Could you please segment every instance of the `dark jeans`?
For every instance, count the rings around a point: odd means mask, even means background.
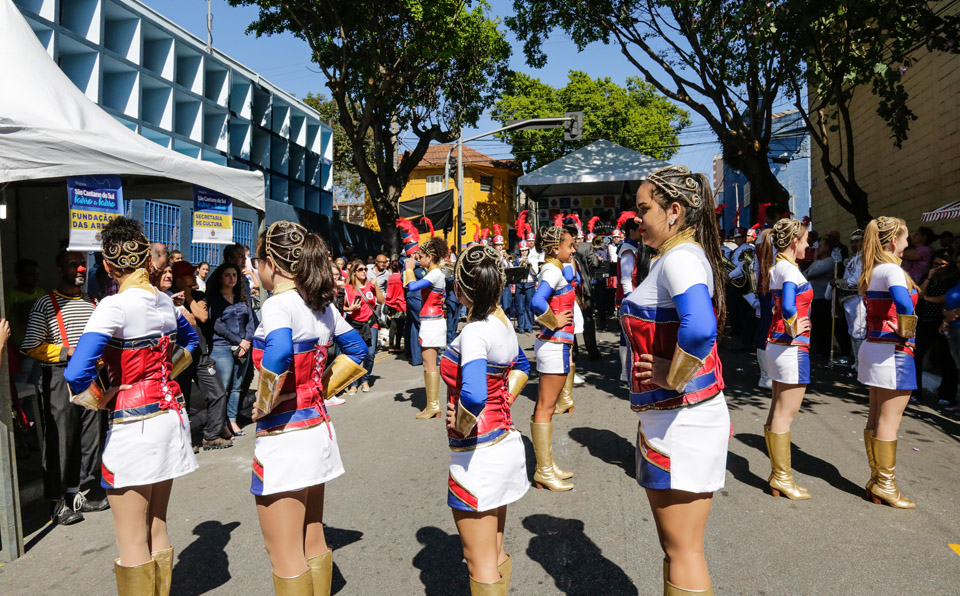
[[[510,286],[506,285],[503,290],[501,294],[500,301],[501,307],[508,318],[512,317],[511,312],[511,308],[513,304],[513,296],[510,290]]]
[[[531,309],[532,298],[535,292],[535,288],[532,284],[529,288],[522,289],[518,286],[515,298],[515,304],[517,312],[517,327],[520,332],[530,332],[533,328],[533,317]]]
[[[240,406],[240,398],[244,382],[244,378],[248,370],[251,357],[247,355],[242,359],[235,358],[230,345],[215,345],[212,349],[210,356],[214,362],[222,387],[228,393],[228,399],[226,403],[226,416],[230,421],[235,422]]]
[[[404,332],[406,315],[401,313],[401,316],[390,318],[389,323],[388,349],[399,351],[402,347],[402,340]]]
[[[371,328],[370,333],[371,338],[368,344],[368,348],[367,353],[361,363],[366,371],[362,377],[352,383],[350,387],[358,387],[364,383],[369,383],[370,374],[372,373],[375,357],[379,332],[378,328]]]
[[[956,395],[958,375],[956,366],[946,337],[939,332],[939,321],[922,321],[918,323],[916,334],[916,340],[914,352],[917,381],[917,389],[914,394],[917,398],[922,399],[922,378],[924,358],[929,351],[934,367],[941,372],[941,382],[937,391],[938,399],[954,402]]]
[[[202,438],[211,441],[218,438],[225,424],[227,403],[227,391],[224,386],[219,369],[220,364],[208,355],[202,353],[196,361],[177,378],[188,407],[192,407],[192,391],[194,381],[206,402],[206,406],[198,420],[191,419],[191,428],[196,429],[195,422],[202,421]]]
[[[65,367],[41,366],[40,422],[42,427],[41,457],[44,474],[44,491],[46,499],[57,500],[63,498],[67,489],[85,490],[98,485],[103,444],[101,435],[106,412],[89,410],[71,403],[68,387],[64,377]]]
[[[446,342],[448,345],[453,342],[457,335],[459,320],[459,316],[461,307],[459,303],[454,304],[446,303]]]

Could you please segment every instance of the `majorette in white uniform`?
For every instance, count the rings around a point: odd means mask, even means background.
[[[623,241],[619,249],[617,258],[619,274],[619,283],[616,293],[616,303],[618,307],[622,304],[623,299],[634,290],[636,279],[636,263],[638,248],[638,242],[628,238]],[[621,364],[620,382],[628,382],[630,371],[629,343],[625,334],[621,329],[619,344],[619,352]]]
[[[621,324],[631,345],[632,364],[636,364],[641,353],[672,360],[670,379],[678,388],[668,389],[631,379],[631,408],[638,413],[637,478],[640,485],[649,489],[674,489],[697,493],[712,492],[723,487],[726,470],[727,445],[731,431],[729,415],[722,391],[724,386],[721,366],[716,350],[717,324],[712,302],[713,284],[712,269],[702,248],[692,240],[692,230],[687,230],[670,239],[660,247],[660,256],[652,261],[649,274],[623,302],[621,308]]]
[[[538,318],[549,310],[556,314],[573,310],[576,299],[575,288],[571,283],[575,274],[574,269],[566,267],[555,257],[547,257],[539,272],[537,289],[532,300],[532,309]],[[538,372],[546,374],[569,374],[571,362],[571,350],[574,338],[574,324],[572,318],[570,324],[558,329],[552,329],[541,323],[541,329],[535,343],[535,352]]]
[[[334,429],[324,405],[324,383],[330,383],[329,375],[324,376],[329,346],[336,342],[343,353],[337,358],[347,358],[358,367],[367,351],[367,345],[332,304],[322,312],[313,311],[308,307],[292,282],[285,281],[276,287],[273,295],[264,302],[261,313],[261,322],[254,335],[252,354],[254,363],[263,378],[271,380],[273,388],[269,393],[258,389],[257,408],[268,413],[258,420],[254,455],[251,493],[260,496],[297,490],[324,483],[344,473]]]
[[[780,383],[796,385],[805,385],[810,383],[809,330],[801,334],[797,331],[799,320],[809,316],[813,293],[812,287],[803,276],[795,262],[783,253],[779,253],[771,270],[769,285],[773,301],[773,313],[768,335],[765,353],[769,378]]]
[[[905,271],[898,265],[891,263],[881,263],[874,267],[864,300],[866,307],[866,338],[859,348],[858,380],[865,385],[887,389],[908,391],[917,389],[914,355],[915,335],[915,307],[919,297],[916,288],[908,284]]]
[[[443,348],[446,344],[446,323],[443,310],[446,286],[446,278],[442,270],[438,266],[433,266],[422,279],[413,281],[408,284],[408,291],[420,291],[422,296],[422,305],[420,311],[420,323],[419,340],[422,348]]]
[[[514,428],[510,408],[515,397],[508,392],[508,376],[513,368],[529,373],[529,362],[518,344],[515,332],[501,309],[481,320],[469,322],[445,351],[440,364],[441,375],[449,390],[449,402],[457,408],[457,430],[448,430],[448,439],[451,452],[448,483],[448,505],[456,509],[479,512],[492,510],[519,500],[529,488],[524,448],[519,431]]]
[[[178,312],[171,299],[151,285],[146,270],[137,269],[121,286],[117,294],[103,299],[90,317],[64,374],[78,403],[91,407],[99,406],[110,410],[110,420],[102,460],[102,487],[109,489],[148,485],[179,477],[195,470],[197,466],[191,443],[190,426],[179,385],[172,378],[191,362],[177,354],[178,367],[174,365],[174,352],[177,345],[191,353],[198,344],[198,337],[189,324]],[[103,404],[103,388],[99,386],[97,364],[102,358],[110,387],[131,386],[117,392],[116,397]]]

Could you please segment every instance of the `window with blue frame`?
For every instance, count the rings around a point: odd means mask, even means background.
[[[215,268],[222,263],[222,255],[223,245],[218,244],[196,243],[192,243],[190,250],[190,262],[194,264],[198,264],[202,262],[206,262]],[[243,244],[249,247],[253,248],[253,223],[250,221],[233,218],[233,239],[234,243]]]
[[[143,221],[144,232],[150,242],[163,242],[169,251],[180,250],[180,206],[147,200],[144,203],[144,214]]]

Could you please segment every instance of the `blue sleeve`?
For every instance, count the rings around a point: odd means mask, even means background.
[[[549,306],[548,300],[553,293],[553,288],[547,281],[541,281],[537,288],[535,293],[532,299],[531,304],[533,310],[537,316],[541,315],[547,311],[550,307]]]
[[[178,312],[177,321],[177,327],[176,344],[184,348],[189,352],[193,353],[199,344],[199,337],[192,327],[183,315]]]
[[[570,283],[574,280],[577,274],[574,267],[568,267],[564,266],[562,269],[562,273],[565,280]]]
[[[909,315],[914,314],[914,308],[912,299],[908,289],[903,286],[891,286],[889,290],[898,314],[904,314]]]
[[[261,366],[272,372],[279,374],[288,370],[292,364],[293,358],[293,349],[292,330],[289,328],[280,328],[272,331],[266,336]]]
[[[460,403],[474,416],[479,416],[485,405],[487,398],[487,379],[486,375],[487,361],[481,358],[469,362],[461,367]]]
[[[64,377],[74,394],[80,393],[88,388],[97,376],[97,362],[102,355],[110,337],[104,334],[93,332],[87,332],[82,334],[64,372]]]
[[[784,320],[789,321],[793,319],[797,314],[796,298],[797,288],[796,284],[792,282],[784,282],[782,289],[782,299],[781,304],[782,316]]]
[[[514,364],[513,369],[521,371],[529,375],[531,367],[530,368],[530,363],[524,352],[522,348],[519,348],[517,358]]]
[[[697,284],[690,287],[684,292],[673,297],[674,304],[677,308],[680,319],[677,342],[679,347],[687,353],[700,359],[705,359],[712,349],[717,337],[717,323],[714,308],[707,286],[703,284]]]
[[[363,340],[358,331],[353,328],[346,332],[334,337],[334,341],[344,354],[345,354],[354,362],[360,364],[368,352],[368,346]]]
[[[411,282],[407,286],[407,291],[416,291],[424,289],[432,286],[433,285],[431,281],[425,277]]]

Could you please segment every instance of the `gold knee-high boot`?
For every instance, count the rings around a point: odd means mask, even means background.
[[[668,561],[664,559],[663,564],[664,596],[681,596],[685,594],[701,594],[707,596],[712,596],[714,592],[713,592],[712,586],[706,590],[688,590],[680,588],[669,582],[669,572],[670,566]]]
[[[313,596],[330,596],[331,591],[332,573],[333,564],[332,557],[332,550],[329,550],[323,554],[309,559],[307,561],[312,579],[313,591]]]
[[[894,508],[911,509],[915,508],[917,504],[904,497],[899,491],[895,476],[897,440],[887,441],[878,440],[874,436],[872,440],[877,476],[875,484],[871,488],[872,501],[877,504],[884,503]]]
[[[871,474],[870,478],[865,487],[867,500],[872,499],[871,489],[876,484],[877,476],[876,460],[874,452],[873,442],[875,434],[875,430],[868,429],[864,429],[863,436]]]
[[[152,553],[152,557],[156,563],[155,584],[155,596],[169,596],[170,594],[174,551],[173,547],[164,550]]]
[[[574,401],[572,395],[574,379],[576,368],[575,364],[571,364],[569,371],[555,407],[555,415],[569,412],[574,413]]]
[[[440,372],[424,372],[424,378],[427,401],[425,409],[416,415],[416,419],[428,419],[441,416],[441,411],[439,401],[439,396]]]
[[[801,500],[810,498],[809,492],[804,488],[797,486],[792,476],[791,461],[791,435],[790,431],[783,433],[772,433],[769,426],[765,426],[764,431],[772,469],[768,482],[773,496],[778,497],[782,494],[791,499]]]
[[[275,592],[276,596],[314,596],[312,570],[309,569],[299,575],[291,578],[283,578],[274,574],[273,577]]]
[[[118,596],[153,596],[156,592],[156,563],[152,558],[149,562],[130,567],[120,565],[120,559],[115,559],[115,572]]]
[[[503,593],[508,594],[512,573],[512,558],[508,553],[506,560],[497,567],[505,584],[506,588]]]
[[[552,450],[552,437],[553,423],[537,423],[531,422],[531,437],[537,462],[534,478],[534,482],[538,488],[547,488],[553,491],[566,491],[572,489],[574,485],[563,480],[557,473],[553,459]]]
[[[490,583],[480,582],[470,576],[470,590],[471,596],[506,596],[508,592],[508,586],[506,582],[506,578],[502,577],[495,582]]]

